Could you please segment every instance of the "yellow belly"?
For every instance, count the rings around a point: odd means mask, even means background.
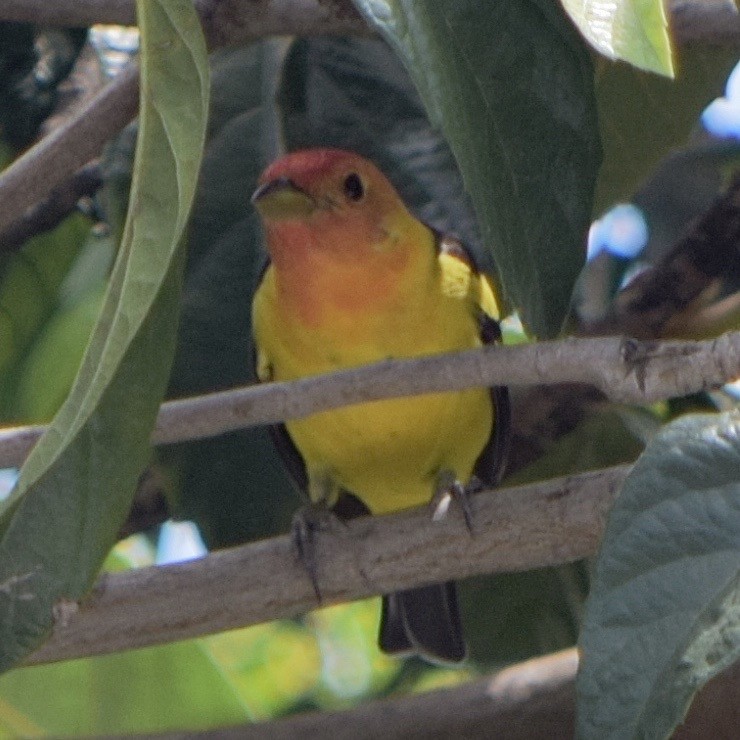
[[[492,404],[487,390],[476,389],[471,391],[435,394],[361,404],[318,414],[288,423],[287,427],[303,457],[313,486],[312,497],[326,495],[325,484],[333,483],[356,494],[374,514],[379,514],[424,504],[430,501],[434,494],[439,472],[446,471],[465,483],[470,477],[476,460],[489,438],[493,420]]]
[[[326,499],[330,505],[339,488],[346,489],[362,500],[372,513],[380,514],[425,504],[434,496],[440,472],[467,484],[477,459],[490,438],[494,415],[489,389],[474,389],[365,403],[324,412],[285,424],[305,463],[309,478],[309,495],[315,500]],[[415,274],[427,275],[417,264],[409,263],[416,272],[397,277],[401,284],[414,288],[388,302],[379,297],[378,304],[359,311],[336,308],[326,298],[331,282],[319,287],[310,281],[317,315],[305,321],[284,295],[280,299],[273,269],[267,270],[254,302],[255,338],[259,350],[258,369],[261,379],[289,380],[367,364],[392,357],[399,358],[435,354],[481,346],[475,291],[451,294],[441,287],[445,273],[429,271],[426,281],[414,279]],[[430,232],[429,256],[434,248]]]

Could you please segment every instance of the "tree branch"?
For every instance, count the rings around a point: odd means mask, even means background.
[[[75,210],[80,199],[85,196],[92,196],[101,187],[103,180],[98,162],[91,162],[52,190],[49,195],[26,211],[23,215],[12,222],[4,232],[0,233],[0,254],[17,250],[30,238],[40,233],[51,230],[57,226]]]
[[[79,27],[102,24],[136,25],[135,0],[56,0],[52,2],[45,0],[4,0],[0,13],[0,19],[4,21],[24,22],[50,26]]]
[[[433,392],[499,385],[521,386],[581,383],[593,385],[614,401],[645,404],[715,388],[740,376],[740,330],[712,340],[700,342],[642,342],[612,338],[583,338],[514,346],[496,346],[456,353],[405,360],[390,360],[370,366],[289,382],[271,383],[169,402],[163,405],[152,438],[153,444],[167,444],[214,436],[250,426],[271,424],[354,403]],[[20,464],[43,427],[0,430],[0,468]]]
[[[268,35],[302,35],[336,33],[349,34],[370,33],[350,0],[202,0],[196,0],[207,34],[220,45],[239,43]],[[136,21],[134,0],[5,0],[0,11],[0,20],[23,21],[45,25],[68,26],[86,26],[98,23],[134,25]],[[678,41],[731,41],[740,38],[740,17],[732,0],[670,0],[668,7],[671,29]]]
[[[684,43],[696,41],[719,43],[732,41],[736,42],[740,36],[740,17],[736,3],[732,0],[669,0],[670,26],[672,33],[677,40]]]
[[[297,738],[349,738],[372,737],[388,740],[426,740],[458,737],[470,740],[497,738],[520,740],[573,738],[575,723],[575,677],[578,664],[577,650],[572,648],[510,666],[492,675],[465,683],[459,686],[372,702],[344,711],[306,713],[280,720],[218,729],[219,738],[290,740]]]
[[[727,285],[733,290],[740,284],[740,176],[736,175],[725,190],[657,264],[640,273],[621,290],[612,304],[610,313],[602,320],[584,329],[591,334],[623,333],[640,338],[697,336],[699,328],[698,317],[707,316],[708,334],[716,334],[722,329],[712,331],[712,311],[716,317],[715,326],[736,326],[738,293],[732,294],[723,301],[718,301],[716,296],[723,294],[722,286]],[[705,306],[702,298],[709,295]]]
[[[343,711],[310,712],[275,721],[252,723],[229,728],[156,736],[160,740],[181,740],[185,737],[254,740],[268,737],[272,740],[293,740],[297,738],[342,738],[381,737],[385,740],[423,740],[462,737],[468,740],[486,740],[499,737],[509,740],[558,740],[572,737],[575,729],[575,681],[578,664],[577,650],[572,648],[515,664],[493,674],[458,686],[376,701]],[[738,724],[738,690],[740,686],[740,661],[706,684],[696,697],[685,720],[672,736],[673,740],[702,740],[709,737],[726,738],[736,737]]]
[[[138,104],[138,67],[132,66],[124,71],[65,123],[43,139],[6,169],[0,177],[0,234],[4,233],[8,227],[30,208],[99,154],[104,144],[136,115]]]
[[[595,554],[608,512],[630,467],[616,467],[536,484],[477,494],[472,498],[475,532],[471,537],[459,512],[452,512],[443,521],[433,522],[426,507],[390,516],[366,517],[317,535],[316,544],[319,583],[324,604],[344,602],[419,585],[487,573],[518,571],[569,562]],[[213,553],[196,561],[103,575],[83,604],[61,603],[52,637],[27,660],[34,664],[105,653],[188,638],[275,619],[293,617],[319,606],[309,577],[296,559],[290,537],[283,536]]]

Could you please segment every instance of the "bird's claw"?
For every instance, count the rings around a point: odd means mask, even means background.
[[[451,502],[455,501],[462,513],[468,533],[474,535],[473,520],[473,515],[470,496],[476,489],[474,482],[467,486],[463,485],[460,481],[452,476],[442,474],[438,483],[436,492],[432,500],[432,520],[436,522],[444,519],[447,516]]]
[[[293,517],[291,532],[291,540],[296,558],[304,568],[311,581],[312,586],[318,602],[322,601],[318,578],[318,563],[316,555],[316,533],[323,531],[336,531],[338,526],[342,526],[342,531],[347,528],[344,524],[332,511],[322,504],[308,504],[300,509]]]

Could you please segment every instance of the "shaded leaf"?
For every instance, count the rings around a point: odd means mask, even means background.
[[[192,395],[255,382],[251,345],[251,299],[265,260],[259,219],[249,200],[262,169],[278,155],[274,94],[279,66],[278,50],[274,41],[265,41],[246,47],[220,50],[211,56],[212,82],[212,104],[202,170],[188,233],[189,254],[184,286],[182,315],[177,348],[168,395],[174,396]],[[241,431],[158,451],[164,464],[176,467],[181,484],[177,513],[197,522],[210,548],[227,546],[286,530],[299,501],[283,472],[282,465],[264,428]]]
[[[596,215],[620,200],[629,199],[645,179],[673,148],[685,145],[704,107],[715,98],[721,95],[728,75],[737,61],[738,55],[736,49],[696,45],[681,47],[675,81],[642,72],[626,65],[601,61],[597,67],[596,84],[600,128],[604,151],[604,160],[597,183],[595,202]]]
[[[235,683],[215,658],[207,640],[197,639],[117,654],[18,669],[0,677],[0,728],[13,736],[93,736],[178,730],[184,727],[191,729],[206,729],[253,719],[238,695]],[[107,571],[120,571],[135,567],[131,553],[136,547],[132,538],[112,551],[104,564]],[[243,631],[224,633],[223,638],[239,634]]]
[[[517,573],[506,573],[467,579],[459,584],[460,603],[470,658],[476,665],[490,669],[573,646],[577,639],[582,610],[588,588],[587,569],[583,561],[557,567],[543,568]]]
[[[61,223],[57,228],[32,238],[17,252],[0,261],[2,272],[0,279],[0,416],[12,419],[13,399],[18,367],[40,331],[59,304],[62,285],[68,270],[83,248],[90,229],[90,220],[80,214],[75,214]]]
[[[558,334],[569,306],[571,291],[585,256],[585,239],[590,219],[593,187],[599,162],[599,147],[590,58],[581,40],[559,8],[548,0],[521,0],[505,3],[482,3],[471,0],[445,0],[424,4],[401,0],[356,0],[356,5],[402,55],[433,122],[440,125],[454,153],[478,215],[484,243],[490,249],[507,298],[520,312],[525,325],[535,334],[547,338]]]
[[[141,125],[129,215],[101,313],[69,397],[23,467],[18,485],[3,506],[0,522],[0,668],[11,666],[39,644],[52,627],[54,606],[62,600],[79,600],[89,588],[126,515],[136,482],[150,453],[148,439],[169,372],[178,308],[182,250],[178,250],[194,191],[205,127],[208,77],[205,48],[198,18],[187,0],[138,3],[142,41],[142,80]]]
[[[581,640],[582,663],[577,681],[579,737],[589,738],[667,737],[684,716],[693,695],[704,683],[740,657],[740,413],[687,416],[670,425],[651,441],[630,475],[612,511],[592,581]]]
[[[580,31],[596,50],[610,59],[626,61],[638,68],[671,77],[673,76],[673,64],[668,26],[663,0],[595,0],[561,0],[564,7]]]

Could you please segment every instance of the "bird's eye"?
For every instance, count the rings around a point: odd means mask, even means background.
[[[360,176],[355,173],[350,173],[344,180],[343,188],[345,194],[349,200],[357,202],[361,200],[366,192]]]

